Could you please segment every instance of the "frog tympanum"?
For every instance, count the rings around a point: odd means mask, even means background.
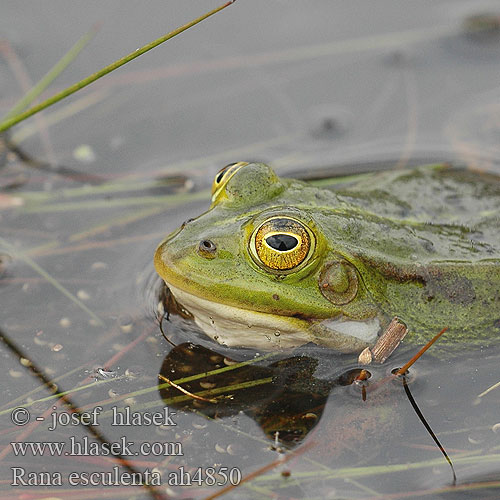
[[[155,255],[155,268],[179,303],[188,310],[205,333],[224,345],[267,349],[292,347],[311,342],[345,352],[357,352],[374,343],[392,318],[396,316],[410,329],[407,339],[418,341],[429,339],[446,325],[450,329],[445,336],[450,343],[465,339],[481,341],[499,334],[500,309],[500,177],[444,165],[436,165],[366,174],[352,178],[333,178],[314,183],[281,178],[266,164],[241,162],[227,166],[218,173],[213,183],[211,206],[205,213],[185,223],[160,244]]]

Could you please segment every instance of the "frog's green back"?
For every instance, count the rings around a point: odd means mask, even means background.
[[[491,238],[498,252],[498,228],[500,204],[500,179],[498,175],[443,165],[434,165],[405,170],[394,170],[365,177],[354,185],[352,189],[338,190],[353,203],[371,211],[399,220],[432,224],[448,225],[470,229],[472,239],[481,239],[486,242]]]
[[[358,260],[358,269],[375,301],[384,304],[388,313],[397,315],[405,320],[416,338],[428,338],[428,332],[447,325],[456,334],[482,338],[488,337],[500,321],[500,177],[493,175],[440,165],[366,175],[359,181],[350,185],[335,184],[329,190],[338,197],[339,211],[331,217],[330,235],[348,255]],[[342,238],[338,227],[350,233],[350,238]],[[339,216],[344,218],[344,223],[339,225]],[[341,215],[344,204],[348,209]]]

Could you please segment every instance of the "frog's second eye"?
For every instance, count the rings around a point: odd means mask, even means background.
[[[313,236],[311,232],[307,227],[297,220],[287,217],[282,217],[278,216],[269,219],[260,225],[254,233],[250,243],[250,249],[257,264],[273,271],[289,271],[296,268],[305,262],[310,253],[313,242]]]
[[[220,170],[215,177],[212,186],[212,201],[214,201],[220,193],[231,177],[242,167],[249,164],[246,162],[239,162],[237,163],[232,163],[227,165]]]
[[[217,174],[214,180],[213,187],[216,188],[220,185],[224,177],[228,172],[228,171],[233,170],[232,167],[233,167],[238,163],[234,162],[236,163],[231,163],[222,168]]]

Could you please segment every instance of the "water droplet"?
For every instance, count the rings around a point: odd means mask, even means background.
[[[41,346],[47,344],[47,341],[43,340],[41,337],[35,336],[33,340],[33,342],[37,345]]]
[[[199,383],[200,387],[201,387],[204,389],[212,389],[217,386],[215,385],[217,384],[210,382],[207,381],[203,381]]]
[[[477,431],[473,431],[467,438],[470,443],[475,445],[480,444],[483,442],[485,437],[484,436],[481,432]]]
[[[303,418],[310,420],[317,420],[318,416],[314,413],[310,412],[308,413],[306,413]]]
[[[65,317],[64,317],[60,319],[59,323],[61,327],[66,328],[70,327],[71,326],[71,322],[69,318]]]
[[[121,316],[118,320],[118,323],[121,330],[125,333],[129,333],[132,329],[133,325],[133,321],[132,317],[128,315],[123,315],[125,316]]]
[[[133,365],[135,366],[128,367],[125,371],[125,375],[131,379],[135,379],[138,378],[143,375],[145,370],[142,366],[138,365]]]
[[[193,422],[192,426],[196,429],[200,430],[206,428],[207,426],[208,425],[204,422]]]
[[[81,300],[85,301],[90,299],[90,294],[86,291],[82,289],[81,289],[77,291],[77,297]]]
[[[83,163],[91,163],[96,160],[96,156],[94,151],[90,145],[84,144],[79,145],[81,146],[76,147],[73,151],[73,158]]]
[[[99,261],[95,262],[91,265],[91,270],[95,271],[100,270],[106,269],[107,268],[107,264],[103,262],[97,262]]]
[[[21,357],[19,360],[20,364],[26,367],[30,367],[32,364],[31,360],[30,360],[26,358]]]
[[[215,445],[215,450],[219,453],[226,453],[226,448],[218,444]]]

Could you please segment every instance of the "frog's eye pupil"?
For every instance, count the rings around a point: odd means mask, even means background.
[[[284,252],[285,251],[289,251],[295,248],[299,243],[297,239],[293,236],[285,234],[276,234],[265,238],[267,245],[276,250]]]

